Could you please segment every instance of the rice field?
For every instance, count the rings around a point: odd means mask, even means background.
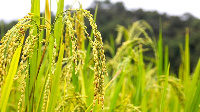
[[[185,32],[185,45],[180,47],[181,57],[181,62],[179,67],[178,74],[170,73],[170,63],[168,57],[169,53],[168,46],[163,46],[162,39],[162,23],[160,19],[159,39],[156,40],[151,27],[146,21],[142,20],[134,21],[129,28],[119,25],[117,27],[118,34],[116,39],[110,38],[110,42],[104,42],[95,20],[97,19],[98,5],[94,16],[88,11],[81,8],[75,9],[70,8],[67,10],[63,10],[64,6],[64,0],[57,1],[57,11],[55,20],[51,20],[51,13],[49,1],[45,0],[45,12],[44,16],[40,16],[40,0],[32,0],[31,12],[24,17],[4,35],[0,42],[0,112],[58,112],[116,112],[200,112],[200,59],[198,62],[194,71],[190,71],[189,27]],[[91,28],[91,32],[87,32],[89,28],[85,27],[85,21],[89,21]],[[109,52],[112,58],[105,55],[105,52]],[[145,54],[151,52],[151,56]]]

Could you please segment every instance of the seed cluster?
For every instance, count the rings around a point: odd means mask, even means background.
[[[30,14],[29,16],[25,16],[22,20],[21,18],[18,23],[9,30],[1,40],[0,51],[0,59],[1,57],[0,66],[0,88],[4,81],[4,78],[6,75],[8,71],[8,69],[10,65],[11,61],[15,51],[16,50],[18,46],[23,44],[24,36],[25,38],[25,32],[33,25],[29,24],[32,22],[32,15]],[[26,57],[22,57],[23,60]],[[22,66],[21,68],[23,68]]]
[[[21,84],[22,85],[21,94],[18,104],[18,109],[17,107],[18,112],[20,111],[21,107],[25,92],[26,85],[26,81],[25,81],[28,75],[29,70],[28,72],[29,65],[27,62],[28,57],[31,57],[33,53],[33,50],[35,46],[37,41],[38,41],[38,38],[39,32],[38,35],[33,35],[33,28],[30,27],[36,26],[37,30],[38,29],[37,25],[33,19],[32,18],[33,16],[30,12],[29,15],[24,17],[23,19],[19,19],[18,23],[9,30],[1,40],[0,51],[0,57],[2,58],[0,62],[0,88],[3,83],[4,79],[4,77],[6,77],[14,53],[18,47],[19,46],[23,46],[21,58],[17,73],[14,78],[14,80],[16,80],[23,75],[23,78]],[[28,29],[30,29],[28,37],[25,37],[25,34]],[[26,39],[25,44],[24,42],[24,39]]]
[[[24,47],[23,47],[21,59],[22,59],[19,66],[20,66],[18,71],[17,74],[14,79],[16,80],[17,79],[21,76],[23,71],[26,70],[27,66],[26,59],[27,61],[28,57],[31,57],[33,53],[33,50],[35,46],[37,41],[38,41],[38,35],[33,35],[33,29],[31,29],[29,33],[29,35],[26,39]]]
[[[105,58],[102,39],[100,32],[97,30],[97,26],[93,19],[92,13],[91,15],[90,12],[82,9],[80,10],[82,11],[84,16],[89,19],[90,24],[92,27],[93,32],[95,37],[93,43],[90,44],[92,44],[94,59],[95,64],[94,69],[94,82],[93,82],[95,87],[94,90],[94,95],[93,106],[95,106],[96,102],[97,99],[98,101],[98,105],[101,101],[102,107],[103,109],[104,107],[104,93],[105,95],[104,86],[104,75],[108,75],[106,68],[105,61],[106,61]]]
[[[92,48],[93,48],[93,57],[95,65],[94,66],[94,101],[93,105],[95,106],[97,99],[99,104],[101,102],[103,109],[104,99],[104,75],[106,75],[108,74],[106,69],[105,60],[106,62],[105,58],[102,39],[100,32],[97,30],[97,26],[93,19],[92,13],[91,15],[90,12],[82,9],[81,9],[74,11],[78,14],[74,14],[71,18],[71,14],[69,13],[64,16],[64,20],[66,25],[66,30],[65,37],[67,37],[71,38],[72,48],[72,59],[75,64],[75,70],[77,74],[78,66],[78,62],[80,63],[78,59],[80,58],[79,55],[78,51],[80,50],[83,44],[83,40],[85,39],[85,34],[87,35],[87,39],[88,38]],[[89,21],[93,31],[94,37],[95,35],[94,41],[92,40],[87,32],[87,28],[84,24],[84,17],[86,17]],[[68,39],[64,41],[69,43],[69,39]],[[66,52],[70,50],[66,48]]]
[[[85,31],[84,25],[85,27],[84,23],[84,19],[83,12],[79,11],[77,11],[76,16],[75,27],[78,43],[77,41],[78,47],[78,49],[84,49],[84,40],[86,39],[85,34],[84,30]]]
[[[70,39],[71,41],[69,34],[69,28],[66,26],[64,29],[65,29],[65,37],[64,35],[65,39],[64,37],[65,45],[65,49],[64,47],[65,53],[65,57],[70,57],[71,56],[70,51]],[[66,17],[67,16],[70,18],[68,19],[72,21],[71,14],[72,13],[67,13],[69,14],[65,15],[64,20]],[[63,31],[64,31],[64,30],[63,30]]]
[[[19,112],[20,112],[21,105],[24,97],[26,85],[26,83],[25,79],[27,78],[28,74],[28,69],[26,69],[24,77],[22,81],[22,85],[21,94],[18,104],[18,109],[17,107],[18,111]]]
[[[65,16],[66,22],[65,20],[66,27],[67,25],[67,29],[70,39],[71,37],[72,49],[72,55],[75,66],[75,74],[77,74],[77,63],[78,65],[77,60],[77,49],[78,51],[77,44],[77,38],[75,36],[75,32],[77,32],[73,29],[73,25],[69,18],[71,17]]]

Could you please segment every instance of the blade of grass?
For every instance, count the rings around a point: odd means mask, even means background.
[[[41,69],[40,69],[36,84],[35,95],[37,95],[36,100],[36,112],[41,112],[42,110],[42,98],[45,88],[44,90],[47,78],[50,68],[51,67],[46,64],[47,62],[48,64],[48,58],[47,60],[48,55],[46,55],[44,59],[44,61],[41,66]],[[44,75],[45,72],[45,77]]]
[[[104,89],[105,91],[116,78],[121,72],[123,68],[121,68],[114,76],[106,86],[105,87]]]
[[[161,74],[162,76],[163,64],[163,50],[162,37],[162,22],[160,17],[159,22],[159,34],[158,47],[158,61],[157,59],[158,63],[157,61],[158,75],[158,81]]]
[[[200,76],[200,59],[199,59],[196,67],[192,78],[191,87],[195,87],[197,84],[199,80]],[[195,88],[190,88],[193,89]]]
[[[49,41],[50,35],[50,31],[51,27],[50,22],[51,24],[51,11],[50,7],[49,0],[45,0],[45,21],[46,19],[45,24],[47,26],[46,35],[46,40]]]
[[[179,44],[180,51],[181,59],[181,64],[179,66],[179,70],[178,77],[181,81],[183,84],[183,78],[184,66],[183,68],[184,60],[184,54],[183,45],[181,44]]]
[[[196,91],[195,92],[194,97],[192,101],[190,110],[192,110],[189,112],[199,112],[200,110],[200,106],[199,108],[200,104],[200,82],[198,82]]]
[[[136,86],[135,84],[136,88],[136,93],[134,101],[134,105],[138,105],[137,106],[141,105],[142,112],[143,111],[145,112],[146,110],[146,100],[145,102],[146,98],[146,95],[144,91],[145,91],[145,77],[144,72],[145,74],[144,70],[143,55],[142,45],[139,45],[139,57],[137,66],[138,68],[138,72],[136,80]]]
[[[7,77],[5,81],[5,84],[4,84],[1,96],[1,100],[0,105],[1,112],[6,112],[6,109],[8,102],[9,97],[13,83],[13,79],[15,74],[16,74],[18,65],[21,52],[22,46],[19,46],[16,50],[13,56],[10,66]]]
[[[166,97],[167,90],[168,84],[169,71],[170,65],[168,65],[167,72],[166,72],[164,86],[162,96],[160,106],[159,112],[163,112],[164,110],[164,105]]]
[[[185,73],[186,77],[185,78],[189,80],[190,68],[190,55],[189,42],[189,28],[186,29],[185,42]]]
[[[33,18],[36,22],[37,25],[40,25],[40,0],[31,0],[31,11],[33,14]],[[42,38],[40,35],[39,38],[38,46],[35,48],[39,47],[38,48],[40,51],[41,49],[42,44],[39,42],[43,39]],[[41,52],[38,52],[38,57],[41,57]],[[34,32],[36,36],[36,29]]]
[[[56,48],[57,50],[55,51],[58,51],[58,49],[60,45],[61,36],[62,30],[62,18],[64,17],[60,16],[59,17],[55,23],[54,30],[54,35],[56,39],[56,43],[58,47]],[[57,7],[56,18],[62,11],[63,13],[64,5],[64,0],[57,0]]]
[[[189,28],[186,28],[185,41],[185,48],[184,61],[185,59],[184,64],[184,78],[183,76],[184,82],[183,81],[184,85],[184,91],[186,98],[186,102],[187,100],[186,104],[185,109],[188,107],[189,103],[188,100],[189,102],[190,95],[190,91],[189,91],[191,86],[190,79],[190,57],[189,42]]]
[[[34,103],[35,105],[34,100],[34,90],[33,88],[33,91],[31,91],[33,87],[34,88],[35,88],[35,84],[34,79],[35,79],[38,67],[37,68],[38,64],[37,66],[39,60],[38,59],[38,49],[37,51],[39,44],[38,40],[34,48],[33,52],[32,57],[29,58],[29,62],[27,63],[30,63],[30,75],[27,81],[28,81],[28,85],[27,89],[28,94],[25,95],[26,98],[24,99],[29,100],[26,102],[30,102],[26,105],[26,111],[34,111]],[[31,13],[33,13],[33,18],[36,22],[37,25],[40,25],[40,0],[32,0],[31,3]],[[30,29],[33,29],[33,34],[34,36],[38,34],[36,26],[35,26]]]
[[[146,81],[145,72],[143,58],[143,50],[142,45],[138,46],[140,47],[139,62],[138,68],[139,70],[138,69],[139,73],[139,78],[141,85],[141,95],[139,96],[142,96],[141,101],[141,108],[143,112],[146,112],[147,110],[147,103],[146,99],[145,86]]]
[[[60,78],[62,67],[62,62],[64,51],[64,44],[61,45],[59,56],[58,59],[56,66],[55,75],[54,73],[51,89],[50,98],[47,111],[50,112],[54,112],[55,110],[55,108],[57,100],[57,96],[59,92],[59,86]]]
[[[165,46],[165,51],[164,64],[164,73],[166,74],[168,69],[168,65],[169,61],[168,56],[168,46]]]
[[[111,98],[110,103],[111,101],[109,112],[113,112],[115,107],[116,106],[120,91],[121,91],[122,83],[123,85],[124,78],[126,74],[122,72],[122,74],[120,76],[118,83],[117,83],[113,93],[114,93]]]
[[[49,42],[49,46],[48,50],[49,56],[49,63],[53,62],[52,61],[53,53],[53,43],[54,45],[53,37],[54,36],[50,35],[51,25],[50,26],[51,20],[51,9],[50,8],[51,4],[49,4],[49,0],[45,0],[45,21],[46,19],[45,24],[47,26],[46,35],[46,41]]]
[[[196,100],[198,99],[197,96],[194,95],[198,94],[199,89],[198,86],[197,87],[199,81],[198,81],[200,77],[200,58],[199,60],[196,67],[195,72],[194,72],[191,84],[191,87],[189,91],[190,93],[190,97],[188,103],[189,104],[185,106],[188,106],[186,107],[186,111],[189,111],[196,112],[192,110],[196,107],[194,106],[199,106],[195,103],[198,102]]]
[[[85,80],[83,79],[84,77],[83,71],[84,70],[80,69],[80,74],[82,79],[81,83],[82,87],[81,93],[83,93],[81,94],[85,96],[86,95],[85,88],[86,90],[85,85]],[[86,99],[85,98],[83,99],[86,104]],[[82,68],[81,64],[80,67],[81,68]]]

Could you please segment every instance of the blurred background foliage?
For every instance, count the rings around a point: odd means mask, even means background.
[[[117,35],[117,25],[121,25],[127,27],[131,27],[132,23],[138,20],[144,20],[148,22],[151,26],[153,29],[156,40],[158,40],[159,30],[159,20],[161,17],[162,23],[163,44],[169,46],[169,60],[171,63],[170,71],[176,73],[177,75],[180,62],[181,64],[180,47],[184,46],[185,34],[185,30],[188,26],[189,30],[190,36],[190,52],[191,66],[192,72],[197,62],[200,55],[200,20],[189,13],[185,13],[184,15],[180,16],[170,16],[165,13],[161,14],[156,11],[144,11],[143,9],[131,10],[127,10],[122,2],[111,3],[109,0],[104,0],[106,1],[94,1],[91,5],[87,10],[91,11],[92,15],[93,13],[94,15],[97,4],[98,4],[98,10],[96,23],[97,23],[99,31],[101,32],[103,39],[104,43],[106,41],[110,42],[110,38],[116,39]],[[1,39],[4,34],[5,33],[13,26],[18,22],[14,21],[9,23],[4,23],[2,20],[0,23],[1,24],[0,33],[1,33],[0,38]],[[108,52],[107,51],[106,56],[113,57],[111,56],[113,55]],[[90,27],[88,21],[86,21],[86,26]],[[52,20],[54,20],[55,16],[55,15],[52,14]],[[116,50],[120,45],[115,45]]]

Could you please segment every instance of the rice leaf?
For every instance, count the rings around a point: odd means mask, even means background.
[[[57,97],[59,92],[60,86],[59,87],[60,78],[62,67],[62,62],[64,51],[64,44],[62,45],[61,46],[58,59],[56,66],[55,74],[53,76],[52,84],[51,89],[50,98],[47,111],[49,112],[53,112],[55,111],[55,107],[57,102]]]
[[[61,36],[62,30],[62,18],[64,17],[58,15],[63,12],[64,6],[64,0],[57,0],[57,9],[56,16],[58,16],[58,18],[55,23],[54,30],[54,35],[56,39],[56,43],[58,47],[56,48],[58,52],[58,49],[60,45]]]
[[[190,92],[191,85],[190,80],[191,80],[190,77],[190,56],[189,41],[189,28],[186,28],[185,41],[185,45],[184,60],[184,64],[183,68],[184,66],[184,72],[183,77],[184,81],[183,79],[184,87],[185,87],[184,91],[186,98],[186,104],[185,108],[187,108],[189,106],[189,102],[188,102],[190,98],[191,95]]]
[[[198,93],[200,90],[197,89],[199,89],[198,84],[199,86],[198,82],[199,84],[200,72],[200,58],[199,60],[196,67],[195,71],[192,78],[191,87],[189,91],[190,91],[190,97],[188,103],[189,104],[185,106],[188,106],[186,107],[186,111],[190,111],[195,112],[197,111],[194,111],[196,107],[198,107],[199,102],[198,104],[198,97],[200,96],[195,96],[200,94],[200,93]]]
[[[10,94],[13,83],[13,79],[15,74],[16,74],[19,61],[21,52],[22,46],[19,46],[16,50],[13,56],[10,66],[7,77],[5,81],[5,84],[4,84],[1,96],[0,109],[1,112],[6,112],[6,108],[8,103],[8,101]]]
[[[140,47],[140,53],[138,67],[138,72],[139,78],[141,85],[141,89],[140,87],[141,91],[140,89],[141,93],[140,92],[141,95],[139,96],[142,96],[141,101],[141,108],[143,112],[146,112],[147,111],[147,107],[146,94],[145,92],[146,84],[145,85],[146,81],[145,72],[143,58],[143,52],[142,45],[138,46]]]
[[[37,97],[35,97],[36,101],[36,112],[38,112],[42,111],[42,103],[43,99],[42,101],[44,90],[45,90],[45,86],[47,78],[49,72],[50,66],[47,66],[46,63],[48,62],[47,55],[46,55],[44,59],[44,61],[41,66],[41,70],[39,72],[36,84],[35,95],[36,96],[37,94]],[[45,72],[45,77],[44,75]],[[44,81],[43,79],[44,77]]]
[[[111,98],[110,103],[111,101],[109,112],[113,112],[115,107],[116,106],[120,91],[121,91],[121,88],[124,80],[125,74],[126,73],[122,73],[120,76],[119,80],[114,90],[114,93],[112,97]]]
[[[200,81],[197,85],[196,89],[193,100],[192,101],[190,109],[190,112],[199,112],[200,110],[200,106],[199,108],[200,104]]]
[[[170,65],[168,65],[167,72],[166,72],[164,86],[162,96],[160,106],[159,112],[163,112],[164,110],[164,105],[166,97],[167,90],[168,84],[169,71]]]
[[[162,76],[163,66],[163,50],[162,37],[162,22],[160,17],[159,24],[159,34],[158,47],[158,61],[157,59],[158,63],[157,61],[158,73],[158,81],[161,74]]]
[[[30,63],[30,77],[26,79],[27,84],[29,84],[26,87],[26,93],[25,97],[26,107],[26,111],[33,111],[34,109],[34,97],[35,81],[36,76],[37,72],[38,66],[39,59],[38,61],[38,56],[42,54],[41,53],[38,55],[38,50],[37,52],[38,46],[39,44],[37,43],[34,48],[33,51],[32,57],[29,57],[28,63]],[[33,13],[33,18],[38,26],[39,24],[40,26],[40,0],[32,0],[31,3],[31,13]],[[34,26],[30,29],[33,29],[33,36],[36,36],[38,34],[36,26]]]
[[[116,78],[121,72],[122,70],[121,68],[114,76],[106,86],[105,87],[104,89],[105,91]]]
[[[167,74],[168,66],[169,62],[168,55],[168,46],[165,46],[165,51],[164,64],[164,73]]]

